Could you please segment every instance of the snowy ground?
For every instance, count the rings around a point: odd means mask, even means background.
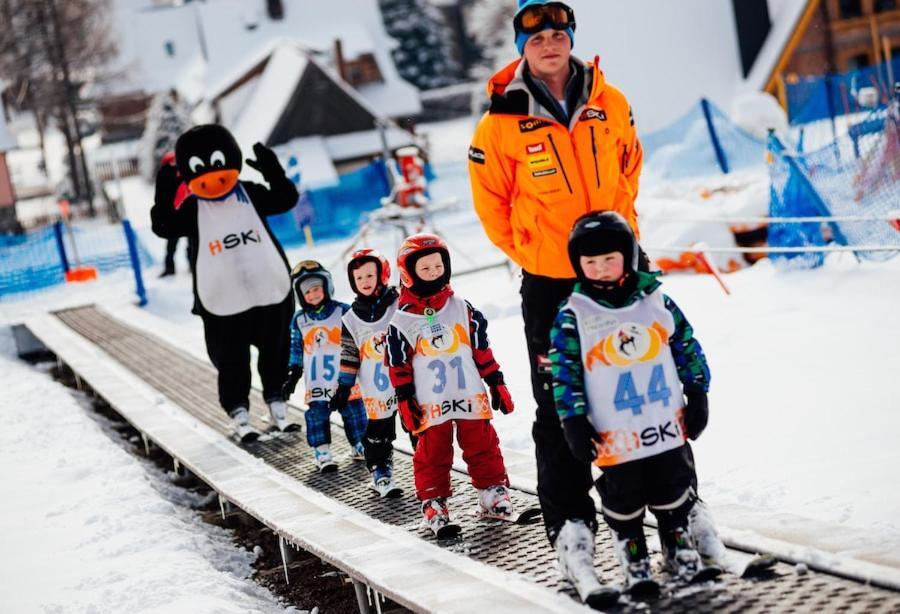
[[[757,532],[803,543],[804,536],[781,521],[780,513],[807,519],[817,537],[856,557],[896,564],[900,542],[900,453],[893,439],[900,426],[900,401],[891,389],[900,359],[900,328],[896,324],[896,307],[900,298],[900,258],[884,263],[859,263],[850,255],[832,255],[821,269],[788,273],[778,271],[766,261],[725,277],[733,292],[728,298],[709,276],[666,276],[663,288],[685,311],[707,353],[712,373],[710,426],[695,446],[702,492],[718,516],[727,521],[730,506],[741,506],[755,512],[748,522]],[[63,546],[60,574],[84,601],[125,594],[124,585],[156,581],[155,572],[175,580],[174,594],[192,585],[218,578],[204,607],[223,595],[236,594],[234,609],[275,609],[276,604],[229,567],[226,572],[195,545],[195,528],[181,532],[160,528],[156,540],[133,535],[138,544],[153,543],[144,551],[112,533],[129,530],[128,515],[149,513],[141,529],[156,536],[153,522],[175,522],[172,512],[153,516],[160,506],[173,509],[141,476],[146,470],[109,441],[68,393],[38,373],[3,356],[0,403],[4,409],[41,402],[59,428],[40,437],[39,453],[33,446],[39,418],[30,412],[14,413],[0,436],[0,457],[19,468],[15,476],[5,473],[3,488],[19,491],[14,509],[4,505],[0,524],[7,517],[30,520],[14,537],[25,557],[56,541]],[[516,413],[495,420],[504,446],[531,452],[530,426],[533,411],[518,294],[518,279],[504,268],[455,277],[454,289],[483,309],[490,322],[489,334],[518,406]],[[672,216],[757,214],[767,195],[764,172],[678,184],[643,185],[639,201],[645,242],[656,245],[720,236],[721,229],[675,230]],[[466,119],[423,128],[432,131],[433,157],[441,177],[432,188],[436,198],[459,196],[459,210],[443,214],[436,222],[452,243],[455,272],[502,259],[484,235],[471,209],[464,159],[473,121]],[[90,300],[111,304],[133,301],[131,282],[125,272],[107,277],[92,287],[58,288],[25,300],[0,304],[0,324],[18,321],[31,311]],[[190,315],[190,277],[183,262],[175,278],[155,279],[156,270],[146,273],[150,302],[146,310],[166,319],[203,355],[200,319]],[[339,299],[350,300],[341,258],[348,240],[289,250],[290,262],[312,256],[332,266]],[[159,254],[164,243],[148,234],[145,195],[125,203],[144,240]],[[179,553],[169,565],[197,571],[166,575],[150,557],[169,555],[168,547]],[[391,254],[399,233],[382,230],[369,242]],[[856,528],[873,537],[864,543],[843,537],[833,526]],[[103,573],[102,555],[108,551],[126,559]],[[18,590],[34,578],[19,579],[14,570],[0,569]],[[114,476],[125,483],[113,496],[103,493]],[[43,603],[56,604],[61,597],[47,591]],[[125,495],[140,484],[147,488],[139,494]],[[125,195],[148,193],[137,185]],[[92,471],[91,467],[112,467],[117,471]],[[10,592],[0,590],[0,605]],[[95,505],[107,495],[115,500]],[[48,508],[59,514],[47,518]]]
[[[86,399],[50,379],[46,374],[15,359],[10,329],[4,328],[0,334],[0,387],[2,391],[3,427],[0,431],[0,465],[6,468],[1,481],[4,502],[0,514],[0,612],[135,612],[139,611],[200,612],[284,612],[284,607],[268,592],[249,579],[255,554],[234,546],[229,532],[204,523],[188,508],[199,503],[196,496],[177,488],[154,465],[139,460],[117,444],[102,418],[93,417]]]

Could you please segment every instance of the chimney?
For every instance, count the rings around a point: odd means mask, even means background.
[[[282,0],[266,0],[267,7],[267,11],[269,16],[272,20],[279,20],[283,19],[284,13],[284,9],[283,5]]]
[[[347,77],[345,64],[343,55],[341,39],[335,39],[334,46],[334,59],[335,67],[342,80],[347,81]]]

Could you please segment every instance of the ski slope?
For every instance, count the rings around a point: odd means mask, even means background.
[[[857,263],[851,254],[834,254],[820,270],[783,273],[764,262],[725,277],[733,292],[728,298],[708,276],[666,276],[663,288],[685,312],[708,356],[712,373],[709,428],[695,445],[701,490],[721,526],[792,541],[802,550],[810,541],[826,542],[852,560],[878,562],[900,568],[900,454],[892,436],[900,429],[900,402],[890,389],[900,360],[900,330],[895,321],[900,292],[900,259],[882,263]],[[172,509],[146,481],[144,468],[111,443],[70,394],[44,376],[14,361],[8,331],[3,334],[0,407],[39,407],[40,412],[17,412],[0,429],[0,457],[17,471],[4,473],[2,488],[17,491],[16,506],[0,506],[0,526],[19,529],[0,533],[0,548],[24,553],[14,562],[33,573],[16,572],[6,557],[0,567],[4,583],[17,589],[0,591],[0,610],[45,574],[62,574],[58,590],[45,590],[40,605],[53,607],[74,596],[85,608],[101,598],[128,611],[131,591],[154,585],[160,564],[186,572],[170,575],[172,600],[196,597],[195,586],[215,585],[204,599],[188,602],[195,611],[215,611],[223,594],[235,596],[235,610],[277,611],[278,605],[243,578],[246,561],[227,565],[237,554],[206,545],[213,537],[196,537],[189,519],[172,531]],[[532,410],[517,280],[503,268],[454,279],[454,289],[482,309],[490,322],[489,335],[518,407],[515,413],[495,419],[503,446],[530,453]],[[450,239],[456,271],[500,260],[500,254],[489,244],[471,210],[464,161],[471,119],[424,127],[435,147],[432,155],[441,177],[431,188],[435,198],[460,197],[460,209],[439,219],[440,229]],[[643,185],[638,204],[649,236],[673,234],[654,224],[674,210],[735,213],[757,205],[766,188],[764,175],[710,179],[679,184]],[[35,311],[94,301],[115,307],[134,302],[131,274],[123,270],[89,286],[57,288],[23,300],[0,303],[0,326],[16,322]],[[190,314],[190,277],[182,261],[177,277],[161,279],[146,271],[151,313],[166,318],[198,356],[204,356],[200,320]],[[160,255],[165,243],[149,234],[145,191],[137,189],[127,206],[146,243]],[[330,265],[347,245],[347,241],[289,250],[290,261],[313,256]],[[337,268],[333,272],[339,299],[350,300],[346,276]],[[399,237],[384,233],[373,243],[390,254]],[[59,566],[38,568],[39,554],[55,551]],[[78,535],[97,535],[96,547],[75,539]],[[49,418],[56,428],[42,433],[40,427]],[[706,199],[700,192],[725,187]],[[134,529],[133,517],[145,520]]]

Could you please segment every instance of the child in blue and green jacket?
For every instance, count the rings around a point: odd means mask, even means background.
[[[552,329],[550,354],[555,403],[569,448],[577,459],[599,465],[604,473],[595,484],[601,497],[603,515],[611,530],[629,591],[655,591],[641,520],[648,506],[657,518],[667,566],[675,575],[688,580],[717,575],[718,568],[704,566],[695,548],[687,520],[696,499],[692,486],[694,471],[690,458],[685,452],[685,439],[696,439],[705,428],[708,415],[707,398],[710,376],[705,356],[686,318],[674,302],[660,291],[657,275],[637,270],[639,247],[627,222],[615,212],[592,212],[577,220],[569,239],[569,256],[579,280],[573,292],[559,312]]]
[[[304,376],[308,408],[305,414],[308,443],[314,450],[316,464],[323,473],[337,470],[331,450],[330,416],[332,409],[338,409],[342,417],[346,436],[353,450],[352,460],[364,460],[363,438],[367,424],[367,415],[357,386],[341,403],[333,403],[338,387],[341,347],[342,316],[350,309],[349,305],[333,299],[333,282],[330,274],[318,261],[304,260],[296,265],[291,273],[292,283],[301,308],[295,314],[290,325],[291,337],[288,377],[282,390],[285,401],[292,394],[301,376]]]

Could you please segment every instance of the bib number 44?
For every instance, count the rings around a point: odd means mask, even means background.
[[[633,415],[640,415],[646,403],[662,402],[664,407],[668,407],[672,393],[667,383],[662,365],[654,365],[646,392],[646,396],[638,393],[632,373],[628,371],[621,373],[618,379],[614,399],[614,406],[617,411],[631,411]]]

